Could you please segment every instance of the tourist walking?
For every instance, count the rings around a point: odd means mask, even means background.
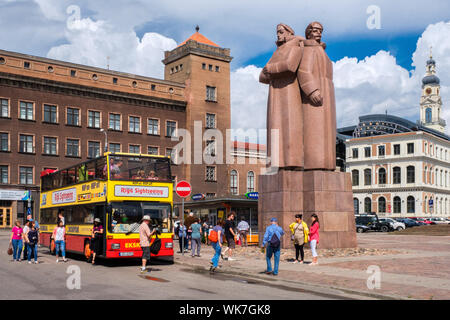
[[[234,223],[235,215],[235,214],[236,213],[232,212],[227,216],[227,220],[225,222],[224,229],[224,233],[226,240],[227,244],[227,248],[223,251],[222,258],[225,259],[223,256],[227,253],[228,253],[228,261],[232,261],[236,260],[232,258],[232,253],[235,248],[235,243],[236,235],[234,231],[235,227]]]
[[[200,224],[199,225],[199,220],[197,217],[196,220],[192,223],[190,227],[191,233],[191,255],[192,257],[196,256],[200,257],[201,242],[202,228]],[[197,251],[197,254],[195,254],[195,251]]]
[[[23,229],[21,225],[20,221],[15,221],[15,225],[12,229],[12,231],[10,241],[11,246],[12,244],[13,250],[13,261],[18,261],[18,262],[22,259],[20,259],[23,246]]]
[[[267,268],[265,272],[267,274],[273,274],[274,276],[278,275],[278,271],[280,258],[281,248],[281,238],[284,234],[283,230],[278,224],[276,218],[271,218],[271,224],[266,229],[263,240],[262,247],[264,248],[267,244],[266,253],[266,258]],[[272,272],[272,267],[271,262],[272,254],[274,257],[274,268]]]
[[[147,272],[146,267],[147,261],[149,261],[151,256],[150,249],[150,239],[156,232],[156,228],[155,228],[151,231],[150,232],[149,224],[151,220],[150,216],[146,215],[141,219],[143,220],[139,228],[140,240],[140,244],[141,248],[143,251],[142,258],[142,262],[141,273],[145,273]]]
[[[33,255],[34,259],[34,263],[36,264],[38,263],[37,259],[38,243],[38,230],[36,229],[34,221],[30,221],[29,224],[29,229],[26,235],[25,236],[25,240],[27,244],[27,248],[28,252],[27,254],[28,258],[28,263],[31,264],[31,259]]]
[[[296,252],[296,257],[293,263],[304,263],[304,244],[308,242],[309,230],[306,223],[302,219],[302,215],[298,213],[295,217],[296,221],[289,225],[292,235],[292,240],[294,241],[294,245]],[[299,261],[299,255],[302,258]]]
[[[318,263],[318,255],[316,250],[319,242],[319,220],[317,215],[313,213],[311,217],[312,221],[310,228],[310,232],[309,236],[310,242],[310,246],[312,254],[312,263],[309,265],[317,265]]]
[[[206,218],[201,225],[202,227],[202,238],[204,239],[204,243],[207,244],[209,244],[208,236],[209,226],[206,220]]]
[[[245,220],[243,216],[237,227],[239,233],[239,237],[241,242],[241,246],[247,246],[247,236],[249,229],[249,225]]]
[[[218,219],[216,226],[212,229],[209,236],[210,240],[211,243],[215,253],[211,260],[211,261],[212,267],[211,265],[210,271],[215,271],[218,266],[219,261],[221,254],[222,247],[223,241],[223,235],[222,220]]]
[[[59,260],[59,255],[60,251],[64,262],[67,262],[66,257],[65,247],[66,241],[66,232],[63,220],[59,220],[58,224],[53,231],[51,239],[55,240],[55,253],[57,258],[56,261],[58,264]]]
[[[95,265],[95,261],[96,255],[100,253],[101,249],[103,235],[104,229],[103,231],[103,226],[101,225],[101,221],[99,218],[95,218],[94,221],[94,225],[92,231],[91,237],[92,263],[91,261],[92,265]]]

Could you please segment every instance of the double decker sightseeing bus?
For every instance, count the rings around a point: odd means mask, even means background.
[[[138,258],[142,256],[142,251],[139,244],[139,226],[143,215],[149,215],[151,219],[150,227],[158,229],[162,244],[160,252],[156,256],[173,262],[173,237],[172,228],[173,186],[170,163],[170,158],[162,156],[107,152],[103,156],[57,171],[46,170],[41,173],[40,217],[41,245],[49,247],[53,252],[54,246],[51,236],[57,222],[59,213],[63,213],[66,230],[66,251],[85,255],[89,259],[91,255],[90,240],[94,219],[99,217],[104,230],[99,257],[108,258]]]

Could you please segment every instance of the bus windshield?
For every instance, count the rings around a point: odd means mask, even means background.
[[[110,175],[110,180],[137,180],[170,182],[172,180],[170,168],[170,159],[168,158],[134,156],[122,155],[109,155]]]
[[[124,202],[117,202],[111,203],[111,215],[109,221],[111,221],[109,228],[110,232],[115,233],[138,233],[139,225],[143,216],[148,214],[151,218],[150,227],[159,227],[161,232],[167,232],[171,229],[169,225],[171,216],[171,208],[170,204],[153,203],[149,202],[126,201]]]

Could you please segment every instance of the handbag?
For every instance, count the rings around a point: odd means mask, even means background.
[[[14,254],[13,253],[13,250],[11,244],[9,244],[9,246],[7,250],[7,254],[10,255]]]

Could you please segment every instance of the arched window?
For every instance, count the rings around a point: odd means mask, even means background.
[[[238,174],[236,170],[232,170],[230,174],[230,190],[231,194],[236,195],[238,194]]]
[[[386,199],[384,197],[380,197],[378,200],[378,212],[381,213],[386,213]]]
[[[359,214],[359,200],[356,198],[353,199],[354,205],[354,212],[355,214]]]
[[[429,206],[428,202],[428,198],[429,197],[425,196],[424,205],[423,204],[424,210],[425,211],[423,212],[428,213],[428,208]]]
[[[424,184],[427,184],[428,183],[427,178],[428,177],[427,174],[427,166],[424,167],[424,171],[423,180]]]
[[[415,183],[415,167],[413,166],[408,166],[407,169],[407,183]]]
[[[384,168],[380,168],[378,173],[379,179],[379,184],[386,184],[386,170]]]
[[[436,169],[435,172],[435,179],[434,183],[437,187],[438,183],[438,171],[440,170]]]
[[[359,186],[359,170],[353,170],[352,173],[352,185],[355,186]]]
[[[443,170],[440,170],[440,186],[443,186]]]
[[[394,196],[393,203],[393,213],[401,213],[401,201],[400,197],[396,196],[395,198]]]
[[[401,184],[401,171],[400,167],[394,167],[393,170],[393,183],[396,184]]]
[[[254,180],[255,178],[254,173],[253,171],[249,171],[247,175],[247,192],[254,192],[255,190],[254,183],[255,185]]]
[[[372,212],[372,202],[370,198],[368,197],[366,197],[364,201],[364,209],[365,213],[369,213]]]
[[[412,196],[408,196],[407,201],[407,213],[415,213],[415,198]]]
[[[432,121],[432,109],[430,108],[426,108],[425,115],[425,122],[427,123],[431,123]]]
[[[372,176],[371,175],[371,169],[365,169],[364,172],[364,184],[367,185],[371,185]]]

